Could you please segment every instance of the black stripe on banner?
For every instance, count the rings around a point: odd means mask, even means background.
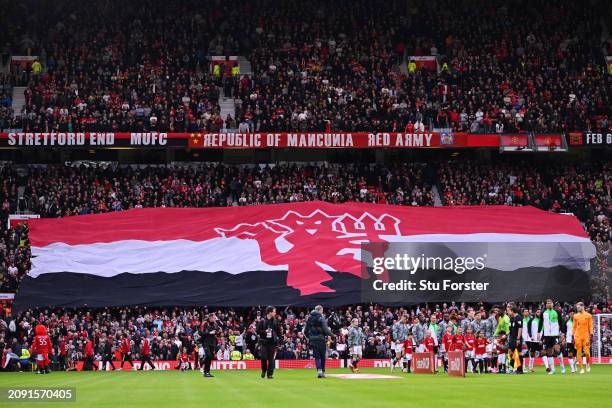
[[[139,305],[162,306],[231,306],[235,307],[273,304],[277,306],[311,306],[317,304],[328,306],[375,302],[392,305],[429,302],[456,301],[474,302],[537,301],[550,297],[560,301],[588,300],[590,296],[588,273],[563,267],[549,268],[525,268],[514,271],[501,271],[488,269],[468,272],[458,275],[451,271],[420,271],[414,275],[392,271],[387,282],[413,281],[417,287],[422,280],[443,284],[446,279],[455,283],[488,282],[487,290],[444,290],[440,289],[407,291],[401,290],[373,291],[373,281],[378,278],[361,279],[350,274],[329,272],[333,279],[323,284],[336,291],[300,297],[299,291],[286,285],[287,271],[254,271],[235,275],[223,272],[209,273],[197,271],[186,271],[175,273],[120,274],[114,277],[104,277],[68,272],[43,274],[36,278],[25,277],[15,298],[14,309],[20,311],[28,308],[51,307],[101,307]]]
[[[299,291],[286,285],[287,271],[254,271],[235,275],[223,272],[209,273],[197,271],[184,271],[176,273],[170,273],[122,274],[112,277],[100,277],[92,275],[66,272],[42,274],[36,278],[26,277],[22,280],[20,290],[15,299],[14,308],[18,310],[40,307],[98,307],[140,305],[163,306],[222,306],[285,305],[308,306],[321,303],[330,307],[360,302],[360,278],[344,273],[330,273],[332,280],[324,284],[337,292],[323,293],[300,297]]]

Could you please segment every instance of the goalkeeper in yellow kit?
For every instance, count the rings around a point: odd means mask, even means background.
[[[573,327],[574,346],[577,352],[576,355],[580,369],[580,374],[585,374],[582,357],[583,351],[586,357],[586,368],[587,372],[590,372],[590,339],[593,334],[593,324],[592,315],[585,311],[584,303],[578,302],[576,305],[577,313],[575,313],[573,318],[574,322]]]

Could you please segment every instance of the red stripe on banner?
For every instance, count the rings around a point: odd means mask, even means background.
[[[370,235],[472,234],[479,233],[531,234],[567,234],[579,237],[588,237],[576,217],[547,212],[531,207],[492,206],[424,207],[412,207],[375,204],[353,203],[335,204],[316,201],[308,202],[240,207],[206,208],[150,208],[100,214],[76,216],[57,219],[35,219],[30,221],[30,238],[33,247],[42,247],[58,242],[72,245],[96,243],[107,243],[126,240],[161,241],[184,239],[198,242],[221,237],[270,237],[271,241],[288,231],[306,230],[304,222],[312,223],[319,240],[328,237],[335,238],[338,234],[355,233]]]

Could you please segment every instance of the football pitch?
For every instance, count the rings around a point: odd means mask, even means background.
[[[273,380],[261,379],[257,370],[214,372],[215,378],[205,380],[198,371],[180,372],[175,371],[113,372],[56,372],[46,375],[36,375],[32,373],[0,373],[0,386],[4,389],[18,387],[73,387],[76,391],[76,402],[9,403],[3,398],[0,405],[20,407],[45,405],[75,407],[100,407],[157,406],[169,404],[173,406],[236,407],[418,407],[495,407],[500,406],[539,407],[610,407],[612,396],[612,366],[594,366],[591,373],[583,375],[573,374],[547,376],[542,367],[535,374],[515,375],[490,374],[486,375],[468,375],[464,378],[449,377],[441,372],[435,375],[414,375],[395,372],[397,379],[382,379],[354,380],[335,378],[317,379],[313,369],[278,369]],[[389,369],[364,369],[361,373],[389,374]],[[348,369],[334,369],[327,374],[348,374]]]

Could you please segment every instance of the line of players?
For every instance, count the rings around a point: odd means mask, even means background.
[[[132,357],[132,351],[134,343],[125,332],[120,341],[118,349],[121,355],[121,368],[122,370],[127,362],[131,369],[135,369]],[[105,371],[108,364],[113,371],[117,369],[114,364],[115,356],[115,349],[111,340],[107,338],[101,341],[102,357],[102,363],[103,371]],[[141,358],[141,362],[139,370],[143,370],[147,363],[152,371],[155,369],[151,357],[150,342],[148,338],[150,332],[145,329],[145,334],[140,343],[139,350]],[[84,359],[83,370],[99,370],[95,360],[94,343],[85,332],[84,336],[86,340],[84,350]]]
[[[31,359],[36,361],[37,370],[36,374],[49,374],[50,356],[53,352],[52,343],[44,325],[40,324],[35,329],[36,335],[32,343],[31,350]],[[84,343],[83,352],[84,359],[83,366],[83,370],[98,370],[98,365],[96,364],[93,340],[86,332],[82,334]],[[123,369],[127,362],[131,369],[135,369],[134,363],[132,357],[132,352],[134,344],[126,332],[121,338],[118,349],[121,355],[121,368]],[[111,340],[107,339],[101,340],[102,360],[102,366],[105,371],[108,364],[112,370],[117,370],[114,364],[115,356],[115,349]],[[151,359],[150,341],[148,340],[149,331],[145,329],[145,335],[140,343],[139,350],[141,358],[140,371],[144,368],[145,364],[148,364],[153,371],[155,368]],[[70,359],[67,355],[67,349],[65,339],[60,337],[58,352],[58,362],[62,370],[74,370],[75,362]],[[181,363],[185,358],[185,349],[179,356]]]
[[[557,356],[562,373],[565,373],[564,356],[568,358],[571,372],[576,372],[579,364],[581,373],[585,372],[583,365],[586,361],[586,371],[590,372],[590,340],[593,333],[592,315],[585,311],[583,302],[576,303],[576,312],[571,311],[565,321],[561,312],[555,309],[553,301],[548,299],[544,311],[538,310],[532,315],[529,309],[524,309],[521,316],[515,306],[510,303],[506,309],[506,315],[499,318],[497,335],[487,338],[482,330],[474,333],[471,327],[467,327],[464,335],[462,327],[446,326],[445,333],[440,337],[439,327],[434,317],[430,322],[421,341],[416,340],[413,332],[414,327],[407,324],[407,316],[403,316],[392,327],[392,349],[391,370],[400,365],[404,371],[409,372],[413,352],[430,352],[443,361],[445,372],[448,368],[447,351],[463,351],[466,359],[466,368],[478,373],[496,372],[503,373],[512,371],[512,367],[519,366],[517,372],[522,373],[523,361],[526,356],[528,369],[532,373],[535,358],[541,356],[548,374],[556,373],[554,360]],[[44,326],[40,325],[36,329],[36,335],[32,345],[31,356],[36,358],[39,373],[48,373],[49,357],[52,352],[51,341]],[[363,353],[363,347],[366,338],[357,319],[353,319],[348,333],[347,342],[351,356],[350,367],[352,371],[358,372],[358,365]],[[140,370],[146,364],[155,369],[150,357],[149,332],[145,329],[145,335],[140,346],[140,353],[142,358]],[[134,367],[131,354],[132,342],[125,333],[120,344],[122,359],[121,368],[127,363]],[[93,349],[93,341],[86,337],[87,341],[84,349],[85,359],[84,368],[96,370]],[[112,342],[105,341],[102,366],[106,367],[107,362],[114,371]],[[189,361],[184,349],[180,356],[181,367]],[[509,359],[515,354],[519,355],[520,364],[510,364]],[[62,348],[60,343],[60,362],[65,359],[61,352]]]
[[[558,360],[561,371],[565,375],[564,357],[568,357],[571,373],[577,372],[579,365],[581,375],[585,372],[583,365],[586,362],[586,371],[590,373],[590,339],[593,334],[592,316],[586,311],[582,302],[576,303],[576,312],[571,311],[565,321],[561,312],[555,309],[553,300],[547,299],[545,311],[538,309],[533,315],[529,309],[524,309],[521,316],[515,305],[509,303],[505,316],[501,316],[496,329],[497,335],[486,337],[483,329],[476,332],[468,325],[464,334],[462,327],[447,325],[443,334],[439,330],[435,317],[429,324],[421,341],[415,340],[414,330],[418,323],[412,326],[407,323],[407,316],[402,316],[392,327],[392,345],[391,372],[399,365],[405,373],[411,371],[412,352],[432,352],[437,359],[443,359],[444,371],[448,370],[448,351],[464,351],[466,370],[476,373],[523,373],[526,357],[528,372],[534,372],[534,364],[536,357],[541,357],[549,375],[556,372],[554,358]],[[348,334],[347,343],[351,357],[349,368],[354,372],[358,372],[358,364],[361,359],[365,336],[356,319],[352,319]]]

